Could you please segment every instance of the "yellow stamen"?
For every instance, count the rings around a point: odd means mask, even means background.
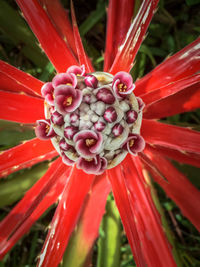
[[[89,147],[96,143],[96,140],[92,138],[90,139],[86,139],[86,141],[85,141],[87,146]]]
[[[45,132],[47,135],[50,129],[50,126],[47,124],[45,128]]]
[[[121,82],[118,86],[119,92],[126,92],[127,86],[122,83]]]
[[[72,84],[70,83],[66,83],[66,85],[68,85],[72,86]]]
[[[70,106],[72,104],[73,100],[72,96],[70,96],[66,98],[63,104],[66,106]]]
[[[134,144],[134,139],[131,139],[129,142],[129,146],[132,147]]]
[[[90,159],[84,159],[89,162],[93,161],[93,158],[88,158]]]

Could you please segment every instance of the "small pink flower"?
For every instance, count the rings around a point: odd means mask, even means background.
[[[75,143],[75,147],[80,156],[86,158],[91,158],[95,156],[100,150],[103,142],[103,138],[101,134],[101,133],[96,132],[89,130],[83,130],[81,131],[75,135],[73,139]]]
[[[70,116],[70,122],[73,123],[77,122],[79,119],[79,115],[76,113],[71,113]]]
[[[38,119],[37,124],[35,131],[37,137],[42,140],[46,140],[51,138],[57,135],[56,134],[54,131],[50,122],[50,120],[39,120]]]
[[[64,131],[64,135],[67,139],[72,140],[75,134],[77,133],[78,129],[77,127],[72,126],[68,126],[66,127],[65,127]]]
[[[107,167],[107,160],[104,158],[102,158],[98,155],[94,157],[89,159],[79,158],[79,160],[77,162],[77,168],[82,169],[87,173],[90,174],[95,174],[97,175],[102,174]]]
[[[126,112],[126,122],[130,124],[135,122],[136,121],[138,117],[138,113],[137,112],[133,110],[130,110]]]
[[[66,142],[64,138],[62,138],[59,143],[59,145],[60,149],[64,151],[69,151],[67,150],[74,148]]]
[[[101,121],[97,121],[94,125],[95,130],[99,131],[99,132],[103,131],[106,125],[105,123]]]
[[[128,152],[135,156],[140,152],[144,150],[145,146],[145,142],[142,136],[141,136],[137,134],[129,134],[128,139],[127,139],[122,147],[124,148],[122,149],[128,150]]]
[[[56,86],[55,95],[55,101],[54,101],[56,109],[62,114],[65,115],[70,112],[72,112],[76,109],[78,108],[81,103],[82,99],[82,92],[79,90],[74,88],[74,87],[67,85],[61,85],[57,87]]]
[[[41,89],[42,96],[45,98],[46,102],[50,105],[54,105],[54,88],[52,84],[52,82],[48,82],[44,84]]]
[[[112,132],[115,137],[116,137],[120,135],[121,135],[124,129],[122,125],[118,123],[114,125],[112,129]]]
[[[52,123],[57,125],[60,126],[64,124],[64,120],[62,115],[56,111],[55,110],[52,114],[50,119]]]
[[[84,81],[86,85],[87,86],[93,88],[97,88],[98,82],[97,78],[93,75],[87,75],[84,80]]]
[[[138,102],[139,110],[140,111],[142,111],[144,109],[145,105],[143,101],[140,97],[136,97]]]
[[[126,72],[120,71],[114,76],[112,85],[116,96],[120,99],[125,97],[130,94],[131,94],[135,87],[135,85],[133,83],[132,76]]]
[[[104,87],[100,89],[99,90],[96,95],[97,99],[102,101],[107,104],[113,104],[115,102],[115,98],[111,91],[107,88]]]
[[[68,158],[64,152],[61,153],[63,163],[69,166],[73,165],[73,164],[76,162]]]
[[[103,116],[104,118],[107,122],[111,123],[115,121],[116,121],[117,117],[117,115],[116,110],[112,107],[108,107],[105,111]]]
[[[55,88],[60,85],[69,85],[75,88],[77,84],[77,80],[76,75],[72,74],[62,73],[57,74],[53,79],[52,82],[54,88]]]
[[[80,66],[72,65],[74,66],[70,66],[67,70],[67,73],[70,74],[75,74],[77,76],[84,76],[85,74],[85,65]]]

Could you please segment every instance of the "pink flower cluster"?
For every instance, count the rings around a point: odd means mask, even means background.
[[[68,165],[72,165],[76,162],[77,167],[82,169],[87,173],[99,174],[103,173],[105,169],[113,167],[117,165],[124,159],[128,152],[134,155],[143,150],[145,145],[143,138],[139,135],[142,118],[143,103],[141,99],[135,97],[133,93],[134,86],[131,75],[125,72],[118,72],[114,77],[110,74],[102,72],[98,72],[86,75],[84,67],[73,66],[68,69],[66,73],[60,73],[55,76],[52,81],[45,83],[41,90],[45,100],[45,108],[46,120],[41,120],[37,121],[36,134],[40,139],[51,139],[54,146],[62,157],[64,163]]]

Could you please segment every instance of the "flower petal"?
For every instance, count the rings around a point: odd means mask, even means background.
[[[200,209],[198,208],[200,205],[200,193],[189,181],[186,177],[182,174],[167,160],[159,153],[154,149],[148,146],[145,150],[145,154],[147,155],[147,160],[145,155],[141,154],[140,156],[148,169],[157,183],[163,188],[169,197],[173,199],[180,208],[184,215],[195,225],[198,230],[200,230]],[[149,158],[150,163],[147,162]],[[162,179],[164,175],[165,179]]]
[[[23,13],[28,23],[37,37],[42,47],[54,66],[58,72],[65,72],[68,67],[72,65],[76,65],[77,61],[71,52],[64,40],[60,37],[45,11],[42,7],[37,0],[28,0],[30,1],[22,0],[16,0]]]
[[[86,72],[94,72],[94,70],[92,66],[92,64],[90,60],[87,56],[84,49],[81,38],[79,32],[76,20],[74,8],[72,0],[71,1],[71,9],[72,23],[74,36],[77,53],[79,60],[79,64],[82,65],[83,65],[84,63]]]
[[[89,191],[91,186],[94,179],[94,175],[89,175],[80,170],[77,170],[75,166],[74,166],[70,175],[69,180],[64,189],[62,194],[61,199],[57,208],[49,231],[38,262],[38,267],[45,266],[57,266],[61,260],[70,236],[74,228],[80,214],[81,209],[86,196]],[[83,183],[81,181],[85,181]]]
[[[199,132],[188,129],[181,127],[166,124],[151,120],[145,120],[144,118],[142,126],[142,135],[147,143],[155,145],[159,145],[161,146],[170,148],[175,149],[184,153],[187,152],[191,152],[195,153],[200,154],[200,134]]]
[[[136,222],[136,226],[138,231],[139,237],[142,244],[143,255],[144,255],[146,262],[149,267],[160,266],[158,267],[172,266],[176,266],[175,262],[172,255],[172,251],[163,230],[160,215],[157,210],[154,204],[151,194],[150,189],[143,175],[141,163],[138,157],[132,157],[128,155],[125,161],[122,162],[123,172],[126,185],[128,190],[130,194],[130,198],[132,207]]]
[[[140,95],[151,91],[166,85],[172,82],[182,79],[186,77],[194,74],[198,72],[200,68],[200,62],[199,58],[200,54],[200,37],[193,42],[177,53],[170,57],[158,66],[152,71],[144,77],[136,82],[136,87],[135,91],[134,91],[136,95]],[[176,67],[174,70],[174,65]]]
[[[125,40],[119,48],[114,61],[111,67],[109,73],[110,71],[113,75],[119,71],[124,71],[129,72],[133,66],[133,62],[140,46],[143,40],[149,24],[155,12],[159,0],[145,0],[147,1],[143,1],[139,10],[127,33]]]
[[[104,71],[106,71],[107,72],[110,68],[113,62],[118,51],[119,46],[121,45],[127,33],[129,26],[130,28],[131,20],[133,15],[134,7],[134,1],[125,0],[121,1],[115,0],[110,0],[109,2],[107,20],[106,44],[106,46],[104,58]]]
[[[66,183],[67,179],[67,175],[69,174],[69,170],[61,161],[61,157],[52,163],[50,167],[46,173],[26,194],[23,198],[1,222],[0,225],[0,258],[2,258],[13,246],[29,229],[34,222],[46,211],[49,206],[56,202],[63,189],[63,187]]]
[[[51,143],[51,141],[42,141],[36,138],[31,140],[30,140],[23,143],[15,147],[2,152],[1,151],[0,158],[0,163],[1,161],[0,170],[0,177],[5,176],[6,176],[11,173],[24,168],[29,167],[39,162],[50,159],[56,156],[58,154],[57,153],[54,149]]]
[[[200,154],[193,153],[189,152],[180,151],[173,149],[172,149],[168,147],[164,147],[157,145],[153,145],[154,148],[156,148],[156,150],[164,156],[175,160],[179,162],[191,165],[198,167],[200,167]]]
[[[75,56],[77,54],[76,49],[74,37],[73,33],[72,26],[69,19],[66,11],[62,6],[59,0],[52,0],[54,1],[48,0],[40,0],[47,12],[49,17],[51,18],[51,21],[53,21],[55,26],[56,26],[57,30],[61,36],[65,41],[71,49],[73,52]]]
[[[108,176],[111,183],[112,189],[116,203],[117,207],[118,207],[121,218],[131,247],[134,258],[136,262],[137,266],[144,267],[146,266],[146,263],[144,259],[142,251],[142,247],[139,238],[139,234],[136,227],[135,217],[134,217],[131,205],[129,193],[128,193],[123,174],[120,165],[118,165],[118,166],[108,171]]]
[[[37,119],[45,117],[44,116],[44,103],[43,99],[41,99],[34,97],[28,96],[26,95],[0,91],[0,119],[1,119],[22,123],[35,123]]]
[[[43,84],[43,82],[20,70],[12,66],[7,63],[0,60],[0,79],[1,81],[0,86],[0,90],[7,91],[12,91],[20,93],[25,93],[29,95],[37,97],[41,96],[41,88]]]

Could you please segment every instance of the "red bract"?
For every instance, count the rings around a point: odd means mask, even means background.
[[[142,135],[146,143],[145,151],[141,152],[145,145],[138,132],[133,133],[123,145],[136,156],[128,155],[121,164],[99,176],[106,168],[107,160],[96,155],[102,143],[101,132],[106,127],[102,121],[95,122],[95,132],[79,133],[75,124],[80,114],[73,113],[69,118],[75,126],[64,125],[64,135],[68,140],[76,139],[77,150],[88,157],[88,161],[82,158],[78,159],[77,166],[86,170],[89,174],[77,169],[68,153],[74,153],[73,147],[66,143],[64,138],[60,140],[59,147],[64,161],[73,166],[67,167],[60,158],[54,161],[47,172],[27,193],[24,197],[0,224],[0,257],[2,258],[25,233],[29,230],[31,226],[48,207],[59,199],[59,203],[38,262],[38,266],[58,266],[61,260],[71,234],[80,218],[79,224],[83,224],[83,244],[90,249],[95,240],[107,197],[111,186],[137,266],[161,267],[176,266],[170,245],[163,231],[160,217],[152,199],[149,186],[144,176],[143,170],[148,170],[154,179],[179,206],[184,214],[200,230],[200,195],[198,190],[170,163],[169,159],[174,159],[184,163],[200,166],[200,134],[193,130],[166,124],[153,120],[171,115],[193,110],[200,107],[200,76],[198,72],[200,68],[200,37],[197,40],[158,66],[150,73],[136,82],[135,92],[140,113],[144,107],[144,119],[142,125]],[[16,0],[23,14],[58,73],[52,82],[43,87],[43,83],[29,75],[5,63],[0,60],[0,103],[1,107],[0,118],[20,123],[34,123],[39,119],[44,117],[44,97],[49,104],[55,102],[60,113],[67,114],[78,106],[82,97],[81,89],[75,88],[78,75],[84,75],[87,86],[96,89],[96,78],[86,74],[93,72],[93,68],[84,50],[78,30],[73,5],[71,10],[73,26],[71,26],[66,13],[57,0]],[[144,0],[135,19],[131,22],[134,6],[127,0],[110,0],[108,10],[108,20],[104,70],[116,75],[115,91],[122,89],[133,90],[132,78],[123,74],[132,68],[134,59],[157,7],[158,0]],[[56,156],[57,154],[50,142],[33,139],[0,154],[0,173],[2,177],[21,169]],[[102,87],[96,97],[106,105],[114,103],[115,99],[108,87]],[[117,111],[112,107],[105,107],[104,117],[110,124],[118,119]],[[127,123],[133,123],[140,114],[130,108],[125,111]],[[57,111],[53,110],[51,120],[56,124],[63,126],[64,122]],[[43,137],[49,133],[48,124],[41,123],[38,130]],[[116,126],[112,128],[115,139],[125,128],[117,122]],[[87,94],[83,97],[90,103],[91,94]],[[136,151],[131,149],[134,141],[138,144]]]

